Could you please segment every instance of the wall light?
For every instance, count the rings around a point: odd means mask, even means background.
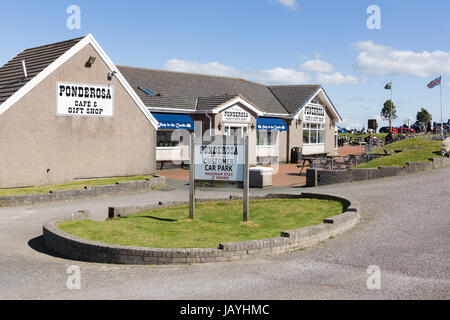
[[[221,131],[222,129],[222,125],[220,122],[218,125],[218,130]]]
[[[117,71],[111,71],[113,72],[109,72],[108,75],[108,80],[111,81],[113,77],[117,74]]]

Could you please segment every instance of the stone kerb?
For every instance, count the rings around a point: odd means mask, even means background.
[[[410,162],[404,167],[387,166],[376,168],[353,168],[345,170],[334,170],[312,169],[308,169],[306,173],[306,187],[312,187],[343,183],[353,182],[391,177],[401,176],[442,167],[450,165],[450,159],[446,158],[434,158],[429,161],[421,162]]]
[[[165,184],[165,177],[155,176],[155,178],[138,181],[119,182],[114,185],[110,185],[87,187],[82,189],[50,191],[49,193],[12,196],[0,196],[0,207],[8,207],[44,203],[58,201],[74,200],[101,196],[105,195],[129,192],[135,192],[148,190]]]
[[[82,220],[91,219],[88,211],[81,211],[67,218],[50,221],[43,226],[43,234],[46,246],[51,251],[64,258],[89,262],[120,264],[143,265],[208,263],[216,262],[235,261],[285,253],[309,247],[333,237],[351,229],[358,223],[360,216],[359,204],[334,196],[303,193],[302,195],[278,195],[270,194],[256,199],[298,198],[311,198],[333,200],[341,202],[344,209],[343,213],[330,219],[326,219],[323,224],[297,230],[282,232],[280,237],[269,239],[231,243],[225,243],[219,244],[218,248],[196,249],[168,249],[135,247],[112,245],[82,239],[67,233],[56,227],[64,221]],[[110,208],[109,213],[114,212],[118,216],[133,214],[163,206],[177,206],[181,203],[174,202],[140,207],[116,208]]]

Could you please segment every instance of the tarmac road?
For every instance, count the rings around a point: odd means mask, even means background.
[[[86,263],[61,259],[47,254],[41,238],[43,223],[49,219],[67,215],[80,209],[90,209],[96,219],[106,219],[108,206],[146,204],[163,200],[188,198],[187,188],[180,182],[171,181],[166,188],[154,192],[93,199],[74,202],[37,206],[0,209],[0,299],[238,299],[263,300],[280,299],[450,299],[450,167],[403,177],[309,189],[270,189],[263,192],[281,192],[300,193],[304,191],[331,194],[350,198],[360,202],[363,210],[363,219],[356,228],[336,238],[306,250],[285,255],[269,257],[251,261],[227,263],[184,266],[123,266]],[[73,265],[81,267],[81,290],[67,290],[67,267]],[[367,288],[368,266],[377,265],[381,271],[381,290],[371,290]],[[199,193],[200,197],[227,197],[231,194],[239,194],[239,190],[221,189],[206,189]]]

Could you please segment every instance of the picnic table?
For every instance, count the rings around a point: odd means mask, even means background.
[[[303,163],[296,166],[301,169],[299,175],[300,176],[301,176],[304,168],[307,167],[312,167],[313,165],[313,161],[315,158],[316,157],[308,156],[304,156],[302,157]],[[308,165],[305,163],[308,162]]]
[[[337,167],[345,166],[347,169],[350,165],[350,160],[346,160],[344,156],[336,155],[318,155],[314,156],[303,156],[303,163],[296,166],[301,169],[299,175],[301,176],[304,168],[317,168],[328,169],[332,170]],[[340,158],[343,161],[339,161]]]

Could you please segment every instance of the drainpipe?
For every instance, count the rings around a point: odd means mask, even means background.
[[[210,136],[212,136],[212,118],[209,114],[205,113],[206,116],[209,120],[210,126],[209,124],[210,129],[209,127],[210,132]]]

